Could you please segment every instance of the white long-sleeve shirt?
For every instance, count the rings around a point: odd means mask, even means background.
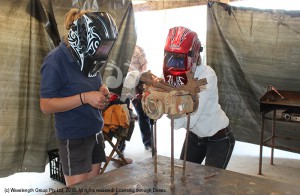
[[[198,108],[195,112],[191,114],[190,121],[190,131],[191,131],[200,137],[206,137],[214,135],[215,133],[229,125],[229,119],[221,108],[221,107],[218,101],[219,99],[217,81],[217,77],[214,70],[209,66],[201,64],[203,65],[198,66],[195,72],[194,77],[199,79],[206,78],[208,84],[203,87],[198,95],[199,99],[199,103]],[[182,117],[184,118],[179,118],[174,120],[174,129],[187,128],[187,117]]]

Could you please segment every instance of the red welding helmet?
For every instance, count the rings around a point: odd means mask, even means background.
[[[174,27],[169,30],[166,41],[164,51],[164,57],[163,72],[165,81],[171,85],[177,87],[181,85],[185,85],[188,81],[187,80],[186,72],[192,70],[193,72],[193,67],[195,67],[200,60],[200,53],[202,50],[201,44],[197,34],[193,31],[187,28],[183,27]]]

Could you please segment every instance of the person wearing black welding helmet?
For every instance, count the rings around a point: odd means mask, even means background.
[[[118,31],[115,22],[112,17],[108,13],[102,12],[91,12],[85,14],[72,23],[69,29],[68,40],[70,47],[72,53],[78,63],[83,74],[89,77],[95,77],[101,68],[108,58],[108,56],[116,40],[118,35]]]
[[[99,172],[101,167],[101,163],[106,161],[102,134],[103,120],[101,112],[106,108],[109,102],[109,90],[103,82],[99,72],[101,68],[107,61],[111,50],[118,36],[118,30],[113,18],[110,14],[103,12],[92,12],[73,8],[65,15],[65,26],[68,31],[68,35],[63,38],[62,42],[45,57],[41,68],[40,107],[43,112],[47,114],[55,113],[55,125],[58,149],[64,175],[66,183],[68,186],[96,176]]]
[[[207,83],[198,94],[199,102],[198,108],[191,114],[187,154],[186,160],[192,162],[201,164],[205,158],[205,165],[226,169],[234,147],[235,139],[231,128],[229,124],[229,119],[219,104],[219,99],[217,81],[217,77],[214,70],[209,66],[202,64],[201,59],[200,52],[202,52],[202,46],[197,34],[193,31],[185,27],[179,26],[169,29],[164,50],[164,56],[163,73],[165,82],[172,86],[177,87],[188,84],[188,78],[185,74],[189,71],[194,72],[194,78],[201,79],[206,78]],[[183,117],[174,120],[174,129],[187,128],[187,117]],[[184,159],[184,146],[179,159]]]

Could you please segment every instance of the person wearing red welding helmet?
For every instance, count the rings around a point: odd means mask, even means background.
[[[187,155],[187,161],[201,164],[205,158],[205,165],[226,169],[226,168],[231,157],[235,142],[235,138],[229,123],[229,119],[219,104],[219,99],[216,72],[210,67],[202,63],[200,52],[202,52],[203,48],[199,39],[197,33],[185,27],[180,26],[169,29],[164,50],[164,55],[163,74],[165,82],[172,86],[177,87],[188,84],[186,73],[190,71],[194,73],[194,78],[201,79],[206,78],[207,83],[198,94],[199,102],[197,110],[192,113],[190,119],[190,124]],[[187,117],[182,117],[174,120],[174,129],[187,128]],[[184,146],[182,149],[180,159],[183,159],[184,155]]]

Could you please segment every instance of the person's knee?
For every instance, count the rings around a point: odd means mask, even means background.
[[[70,186],[85,180],[88,179],[88,173],[84,173],[84,174],[75,175],[69,176],[65,175],[66,186]]]

